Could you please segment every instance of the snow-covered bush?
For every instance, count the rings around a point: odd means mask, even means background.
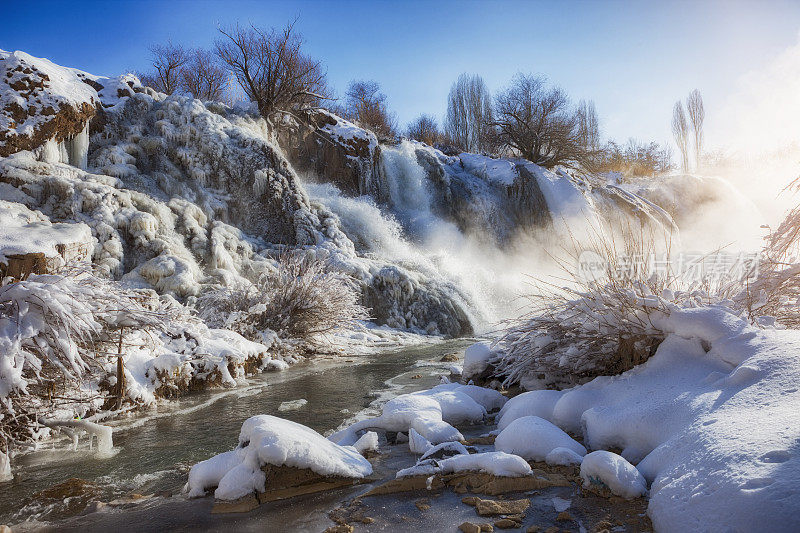
[[[252,340],[260,340],[266,332],[274,331],[281,337],[312,341],[320,336],[337,331],[356,328],[359,321],[368,319],[368,312],[359,302],[359,294],[351,278],[346,274],[332,268],[327,262],[308,255],[286,253],[281,255],[276,268],[263,273],[254,284],[246,285],[240,284],[230,288],[224,288],[204,294],[198,301],[202,317],[211,323],[218,322],[220,326],[229,328]]]
[[[159,329],[168,321],[169,313],[157,300],[150,302],[148,292],[125,290],[118,284],[97,277],[89,269],[72,267],[59,274],[32,275],[23,281],[11,282],[9,278],[0,283],[0,447],[14,440],[24,441],[33,436],[44,399],[49,399],[49,404],[85,413],[98,407],[97,401],[102,402],[96,389],[88,395],[82,388],[82,379],[92,374],[105,375],[103,364],[117,339],[113,332],[124,328]]]

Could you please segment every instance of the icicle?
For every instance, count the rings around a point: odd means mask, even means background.
[[[66,140],[66,161],[62,161],[82,169],[86,170],[88,159],[89,135],[89,124],[88,120],[82,131],[75,136]]]
[[[0,482],[12,481],[13,477],[10,464],[10,458],[8,454],[0,452]]]

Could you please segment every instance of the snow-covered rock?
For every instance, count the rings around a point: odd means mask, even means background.
[[[398,471],[396,475],[397,478],[420,475],[444,474],[467,471],[488,473],[498,476],[507,476],[512,477],[528,475],[533,471],[530,466],[522,457],[497,451],[472,454],[459,454],[440,460],[425,459],[414,466]]]
[[[614,453],[602,450],[597,450],[586,455],[581,463],[580,474],[586,488],[595,484],[607,486],[615,494],[624,498],[629,499],[644,495],[647,490],[645,479],[636,468],[622,457]]]
[[[262,492],[269,489],[265,484],[266,478],[262,470],[263,465],[286,466],[311,470],[320,475],[359,479],[372,474],[372,466],[354,448],[338,446],[311,429],[298,423],[268,415],[258,415],[248,419],[243,423],[237,448],[196,464],[190,469],[187,488],[190,497],[202,496],[210,488],[216,486],[215,497],[224,500],[234,500],[255,492]]]
[[[506,399],[496,391],[474,386],[448,383],[415,393],[401,395],[388,401],[383,407],[380,416],[359,421],[335,433],[329,437],[332,441],[345,445],[354,442],[359,431],[372,428],[378,428],[395,432],[409,432],[410,446],[415,453],[424,453],[427,449],[426,441],[435,445],[443,442],[463,440],[463,436],[452,424],[473,423],[480,422],[486,417],[488,410],[499,408]],[[411,430],[420,437],[413,437]]]
[[[59,66],[45,59],[37,58],[20,51],[12,53],[0,50],[0,158],[22,150],[33,150],[42,147],[40,155],[43,160],[69,162],[86,165],[83,150],[75,151],[73,139],[77,137],[83,142],[88,141],[86,126],[95,113],[100,100],[87,75],[77,70]]]
[[[379,435],[375,432],[369,431],[360,437],[352,446],[361,454],[372,451],[377,451],[379,447]]]
[[[516,419],[498,434],[495,441],[495,448],[500,451],[518,455],[527,460],[544,461],[551,452],[558,448],[565,448],[581,456],[586,455],[586,449],[558,427],[546,420],[535,416],[527,416]]]

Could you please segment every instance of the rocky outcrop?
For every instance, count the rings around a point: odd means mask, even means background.
[[[308,175],[314,181],[318,180],[335,184],[344,193],[354,196],[369,194],[378,197],[382,192],[376,181],[379,171],[380,146],[374,134],[324,110],[308,110],[300,114],[297,119],[288,118],[276,128],[278,143],[297,172]]]
[[[34,150],[42,146],[49,140],[60,143],[80,134],[95,114],[99,100],[95,89],[83,82],[77,71],[57,66],[46,60],[38,59],[21,52],[8,53],[0,50],[0,158],[22,150]]]

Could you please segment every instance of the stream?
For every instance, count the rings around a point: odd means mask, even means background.
[[[209,515],[212,498],[189,500],[181,493],[190,465],[236,446],[242,421],[255,414],[274,414],[308,426],[324,434],[358,413],[382,403],[394,395],[427,388],[436,385],[451,363],[438,362],[444,354],[463,349],[471,341],[460,340],[402,348],[376,354],[313,360],[298,364],[282,372],[260,374],[236,389],[197,393],[175,402],[164,403],[156,410],[107,424],[114,427],[114,456],[102,459],[88,449],[88,441],[82,440],[76,452],[65,442],[14,458],[14,480],[0,486],[0,523],[16,524],[14,530],[83,530],[90,529],[147,531],[244,528],[248,525],[261,531],[269,521],[284,527],[293,522],[291,529],[308,527],[313,531],[327,519],[327,512],[341,499],[341,495],[317,495],[301,505],[281,502],[246,515]],[[90,500],[117,503],[112,506],[93,503],[84,511],[86,495],[44,497],[41,493],[73,477],[90,483]],[[307,404],[294,410],[278,411],[281,402],[307,399]],[[311,523],[303,523],[317,512]],[[153,494],[158,497],[141,498]]]

